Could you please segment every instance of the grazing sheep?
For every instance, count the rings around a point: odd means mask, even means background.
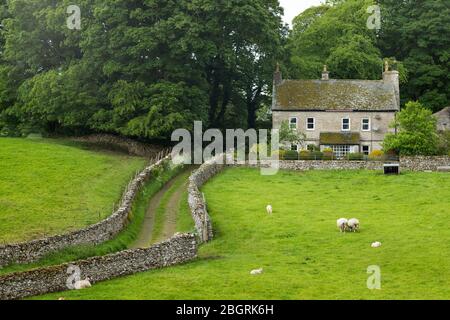
[[[378,248],[382,246],[381,242],[375,242],[370,246],[373,248]]]
[[[85,288],[90,288],[92,286],[89,278],[85,278],[87,279],[75,282],[74,287],[74,289],[78,290],[87,289]]]
[[[342,218],[338,220],[337,221],[337,226],[340,230],[341,232],[345,233],[347,231],[348,227],[348,220],[346,218]]]
[[[271,215],[273,214],[273,209],[271,205],[268,205],[266,208],[268,214]]]
[[[360,223],[358,219],[354,218],[353,218],[348,221],[348,227],[351,232],[355,232],[359,231],[360,227]]]
[[[263,272],[263,268],[259,269],[257,269],[250,272],[251,275],[261,275]]]

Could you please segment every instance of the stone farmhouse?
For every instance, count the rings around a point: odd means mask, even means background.
[[[434,115],[437,119],[437,129],[440,131],[445,131],[450,130],[450,107],[446,107],[448,108],[445,108],[439,112],[435,113]]]
[[[330,79],[329,74],[325,65],[321,80],[284,80],[278,65],[274,75],[274,83],[272,109],[273,117],[273,129],[279,129],[284,121],[288,122],[290,127],[306,135],[305,145],[295,145],[289,146],[294,150],[306,149],[309,145],[314,145],[322,150],[331,148],[339,159],[349,153],[363,153],[367,155],[376,150],[381,150],[385,134],[396,131],[390,127],[400,109],[399,72],[389,70],[389,66],[386,62],[382,80],[373,81],[365,80],[342,80]]]

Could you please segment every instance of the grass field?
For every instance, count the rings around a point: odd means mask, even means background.
[[[362,171],[350,172],[327,172],[313,171],[305,173],[284,171],[275,176],[261,176],[257,169],[227,169],[204,187],[215,229],[216,239],[201,248],[198,261],[167,269],[148,272],[97,284],[93,288],[82,291],[58,293],[44,296],[38,299],[53,299],[63,296],[69,299],[450,299],[450,178],[448,174],[430,173],[406,173],[400,176],[384,176],[377,172]],[[336,218],[357,216],[362,222],[361,234],[340,234],[335,225]],[[373,265],[381,267],[382,290],[367,290],[367,268]],[[262,276],[250,276],[249,271],[262,267],[266,270]],[[269,202],[274,206],[274,216],[268,216],[264,209]],[[376,250],[370,246],[373,241],[381,241],[384,245]]]
[[[118,201],[124,188],[135,172],[143,168],[145,164],[144,159],[126,156],[111,152],[96,152],[82,149],[73,144],[58,140],[37,139],[39,140],[0,138],[0,243],[8,243],[19,242],[76,230],[99,221],[112,213],[113,203]]]
[[[86,245],[71,247],[65,249],[45,256],[38,261],[28,264],[14,264],[0,269],[0,275],[16,272],[26,271],[38,268],[56,265],[85,259],[90,257],[101,256],[128,249],[132,246],[141,231],[143,221],[149,206],[149,200],[171,180],[183,171],[183,167],[177,167],[173,168],[169,167],[165,167],[158,171],[157,176],[154,175],[146,184],[137,197],[133,204],[132,209],[131,220],[125,229],[115,238],[100,245]],[[178,229],[181,231],[192,231],[192,218],[189,225],[188,213],[185,211],[183,215],[187,223],[183,225]],[[189,210],[186,203],[186,208],[183,210]],[[184,211],[180,209],[180,214]]]

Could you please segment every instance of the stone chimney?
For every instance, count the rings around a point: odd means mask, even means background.
[[[322,81],[328,81],[329,79],[329,73],[327,69],[327,67],[325,64],[324,67],[322,74]]]
[[[277,63],[276,72],[275,70],[274,75],[273,82],[274,80],[274,85],[277,86],[281,84],[283,80],[281,70],[280,72],[280,67],[279,63]]]
[[[383,79],[384,83],[388,84],[389,83],[393,85],[395,91],[397,102],[397,107],[400,108],[400,87],[399,76],[399,72],[394,70],[390,71],[389,65],[388,61],[385,61],[385,66],[383,74]]]

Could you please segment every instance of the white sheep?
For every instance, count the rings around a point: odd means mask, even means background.
[[[370,246],[373,248],[378,248],[382,246],[381,242],[375,242]]]
[[[345,233],[347,231],[348,227],[348,220],[346,218],[342,218],[338,220],[337,221],[337,226],[340,230],[340,231]]]
[[[261,268],[259,269],[253,270],[249,273],[252,275],[261,275],[263,272],[263,268]]]
[[[86,280],[81,280],[74,283],[74,289],[76,290],[80,290],[92,287],[91,283],[89,278],[84,279]]]
[[[360,221],[358,219],[354,218],[353,218],[348,221],[348,227],[351,232],[355,232],[359,231],[360,227]]]
[[[273,207],[270,205],[269,204],[266,208],[268,214],[271,215],[273,214]]]

